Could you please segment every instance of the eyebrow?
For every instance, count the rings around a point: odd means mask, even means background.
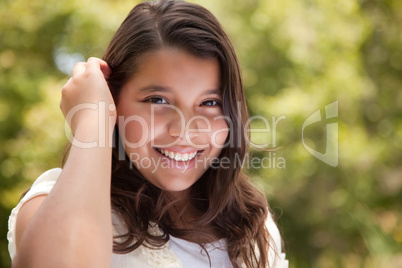
[[[167,92],[172,91],[170,87],[166,87],[154,85],[151,85],[140,88],[139,91],[140,93],[144,93],[161,92]],[[204,92],[203,95],[210,95],[214,94],[219,95],[221,94],[220,89],[211,89]]]
[[[221,94],[221,91],[218,89],[212,89],[207,91],[206,90],[205,95],[210,95],[214,94],[219,95]]]
[[[146,93],[150,92],[148,93],[155,92],[164,92],[171,91],[170,88],[154,85],[148,85],[150,86],[146,86],[139,89],[139,92],[142,93]]]

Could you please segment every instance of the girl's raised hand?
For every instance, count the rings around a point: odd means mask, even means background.
[[[111,169],[111,155],[112,147],[105,143],[106,139],[101,139],[112,137],[113,127],[116,121],[116,109],[106,79],[111,75],[111,70],[105,61],[91,57],[88,61],[76,64],[71,78],[62,89],[61,109],[74,134],[71,150],[61,173],[57,177],[57,181],[48,195],[41,195],[26,201],[18,214],[16,231],[16,241],[17,253],[13,261],[13,267],[50,267],[57,263],[61,263],[63,267],[109,267],[113,244],[112,237],[110,189]]]
[[[111,69],[105,61],[97,58],[89,58],[87,62],[81,62],[76,64],[72,72],[72,76],[62,89],[62,95],[60,107],[74,135],[79,128],[85,128],[95,130],[101,129],[99,125],[105,123],[106,131],[110,131],[109,128],[113,127],[116,120],[116,112],[115,105],[106,80],[111,73]]]

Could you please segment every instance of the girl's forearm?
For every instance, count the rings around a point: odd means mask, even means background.
[[[31,220],[22,237],[19,249],[13,263],[15,267],[109,267],[112,250],[112,231],[110,198],[111,164],[111,146],[84,149],[73,145],[67,161],[59,178],[53,189]],[[91,140],[98,133],[97,129],[88,125],[86,127],[78,128],[74,137],[82,142]]]

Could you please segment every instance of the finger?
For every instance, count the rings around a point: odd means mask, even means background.
[[[97,72],[100,71],[100,64],[97,58],[92,57],[87,60],[87,71],[93,72]]]
[[[72,73],[72,77],[73,77],[84,72],[85,72],[87,63],[83,62],[78,62],[74,67]]]
[[[88,59],[88,63],[91,62],[96,62],[97,64],[96,63],[97,68],[100,68],[105,78],[108,78],[111,74],[112,70],[111,69],[107,63],[101,59],[93,57],[92,57]],[[95,64],[94,65],[95,67]]]
[[[109,65],[105,61],[101,60],[100,62],[101,70],[104,75],[106,79],[109,78],[112,72],[112,71]]]
[[[66,83],[66,85],[71,82],[72,78],[71,76]]]

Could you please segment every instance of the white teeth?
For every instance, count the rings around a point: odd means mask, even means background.
[[[182,154],[173,152],[172,151],[168,151],[163,149],[159,149],[160,152],[164,155],[168,157],[177,161],[188,161],[194,158],[197,153],[198,152],[189,153],[191,154],[186,153]]]

